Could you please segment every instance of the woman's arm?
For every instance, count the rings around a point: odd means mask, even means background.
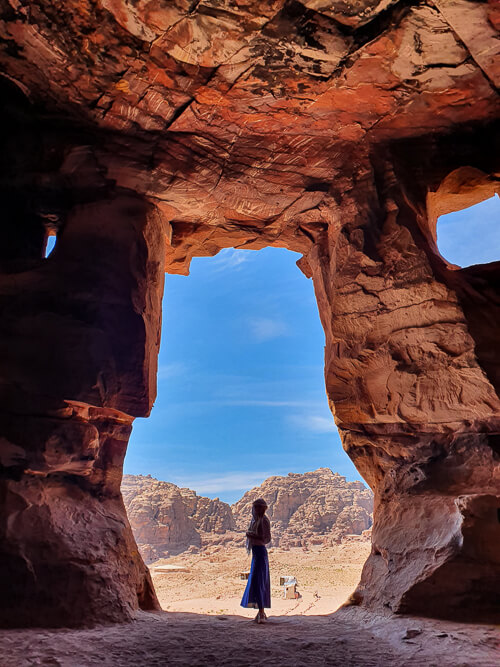
[[[249,538],[254,539],[261,539],[262,521],[262,519],[257,519],[254,524],[253,526],[253,530],[250,530],[246,532],[246,536]]]
[[[270,520],[266,517],[262,517],[264,518],[258,520],[255,526],[255,531],[246,531],[246,536],[251,539],[257,540],[263,544],[268,544],[271,540]]]

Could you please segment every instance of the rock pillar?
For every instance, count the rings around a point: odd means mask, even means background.
[[[373,547],[352,602],[374,608],[443,616],[492,618],[497,613],[500,585],[500,530],[499,399],[494,383],[493,349],[483,354],[487,341],[498,340],[498,265],[482,272],[450,270],[436,254],[425,232],[425,200],[413,202],[387,164],[381,169],[367,168],[360,181],[338,194],[338,226],[331,225],[309,257],[326,337],[325,364],[326,388],[345,449],[375,493]]]
[[[149,574],[138,553],[125,512],[120,492],[123,460],[134,416],[147,416],[154,399],[164,271],[164,234],[155,211],[139,197],[117,189],[96,191],[92,200],[71,206],[60,226],[56,247],[49,258],[8,258],[3,261],[0,279],[1,324],[0,495],[0,625],[5,627],[86,625],[98,622],[128,620],[137,608],[156,609],[158,605]]]

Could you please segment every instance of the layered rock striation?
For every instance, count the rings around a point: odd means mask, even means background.
[[[332,2],[274,0],[270,2],[82,0],[4,0],[0,5],[0,188],[5,235],[0,248],[0,506],[0,625],[80,624],[131,619],[136,609],[158,606],[147,570],[137,553],[119,491],[122,466],[133,418],[148,415],[154,400],[164,270],[187,274],[192,256],[212,256],[225,247],[260,248],[273,245],[301,252],[300,269],[313,280],[325,336],[325,388],[346,450],[374,492],[373,548],[354,602],[368,608],[421,613],[498,618],[500,555],[491,546],[500,542],[500,397],[500,263],[460,269],[443,260],[435,243],[436,216],[499,190],[499,14],[496,0],[447,0]],[[47,234],[57,234],[56,249],[44,260]]]
[[[191,489],[179,487],[173,484],[157,480],[151,476],[125,475],[121,487],[123,498],[133,533],[141,553],[148,563],[165,556],[182,552],[191,546],[201,547],[204,534],[223,534],[234,529],[234,521],[230,506],[219,500],[199,496]]]
[[[268,515],[272,524],[273,545],[284,547],[303,546],[340,542],[342,538],[349,534],[360,534],[372,526],[373,494],[360,482],[347,482],[345,477],[333,472],[328,468],[321,468],[315,471],[302,474],[290,473],[286,476],[274,476],[267,479],[259,486],[245,493],[243,497],[232,506],[237,528],[243,532],[247,529],[253,501],[262,496],[268,504]]]
[[[262,485],[249,491],[237,502],[231,506],[219,500],[198,496],[194,491],[147,476],[125,475],[122,482],[122,494],[134,536],[143,557],[149,562],[193,548],[202,548],[216,544],[243,546],[251,515],[253,500],[263,496],[269,505],[268,514],[272,523],[272,546],[289,547],[333,544],[350,534],[360,534],[372,526],[373,494],[360,482],[347,482],[345,478],[327,468],[322,468],[305,474],[291,473],[285,477],[277,476],[268,478]]]

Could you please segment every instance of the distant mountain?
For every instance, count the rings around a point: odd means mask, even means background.
[[[259,486],[245,493],[241,499],[231,506],[219,500],[198,496],[194,491],[147,476],[124,475],[122,486],[122,494],[135,538],[146,563],[190,549],[202,548],[210,544],[243,545],[244,534],[250,521],[252,502],[262,496],[269,504],[268,514],[272,525],[273,545],[284,548],[340,542],[347,534],[360,534],[372,526],[373,494],[360,482],[347,482],[345,478],[327,468],[321,468],[312,472],[270,477]]]
[[[203,534],[221,534],[234,530],[234,520],[230,506],[218,500],[199,496],[193,491],[187,488],[181,488],[171,483],[160,481],[150,476],[134,475],[124,475],[121,487],[124,502],[136,541],[146,562],[151,562],[167,554],[177,554],[192,546],[201,547]]]
[[[259,486],[245,493],[243,497],[231,507],[235,518],[236,528],[245,531],[251,512],[252,503],[255,499],[261,497],[265,499],[269,508],[267,512],[271,521],[273,536],[273,543],[282,546],[306,546],[310,544],[326,544],[340,541],[346,534],[359,534],[371,527],[373,508],[373,493],[360,482],[347,482],[345,477],[333,472],[328,468],[321,468],[315,471],[302,474],[290,473],[286,476],[276,476],[268,478]]]

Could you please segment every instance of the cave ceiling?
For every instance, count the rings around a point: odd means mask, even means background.
[[[486,125],[499,116],[497,89],[500,78],[498,29],[499,15],[497,4],[463,0],[330,2],[317,0],[292,1],[162,0],[2,0],[0,19],[0,67],[47,121],[60,126],[59,142],[66,122],[73,127],[53,177],[87,169],[90,158],[107,180],[141,194],[159,207],[171,245],[167,267],[173,272],[187,273],[190,255],[214,253],[223,246],[256,248],[275,244],[303,252],[319,227],[332,223],[332,204],[344,191],[370,177],[370,155],[385,152],[392,143],[423,137],[435,137],[475,123]],[[76,156],[67,147],[80,143],[91,145],[92,158],[81,150]],[[443,166],[426,185],[436,189],[447,172]],[[430,149],[427,162],[435,166],[437,156]]]

